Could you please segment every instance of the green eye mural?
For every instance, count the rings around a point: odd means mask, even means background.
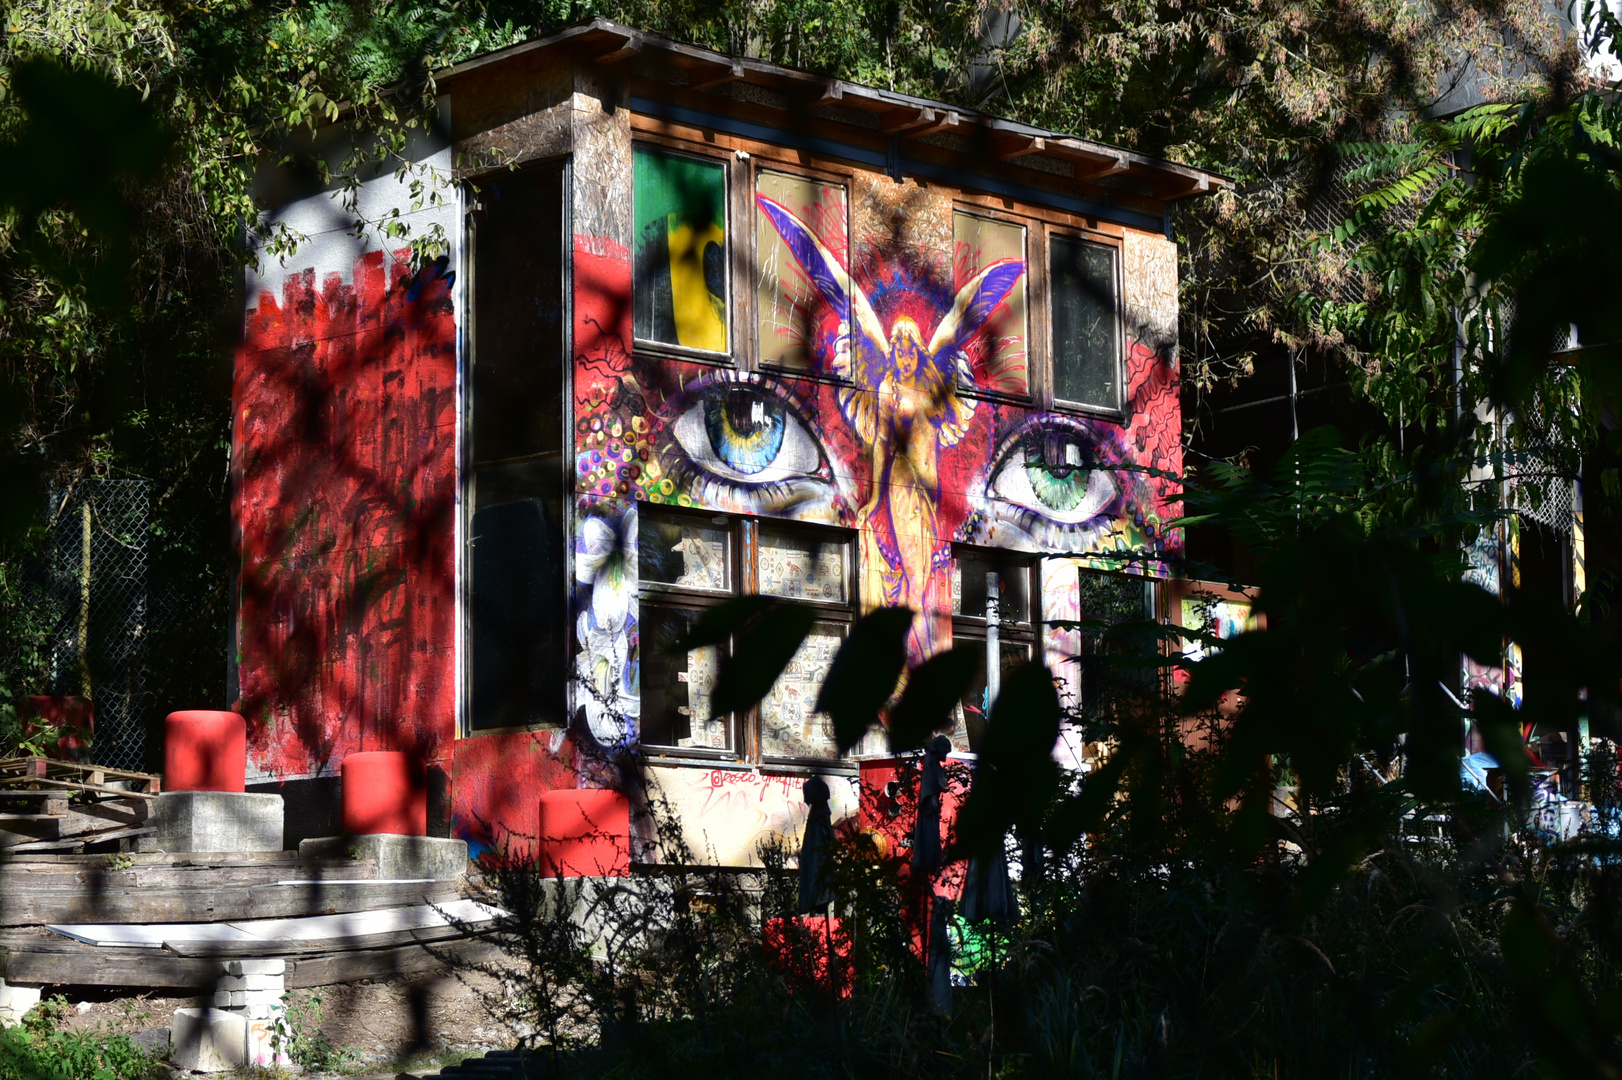
[[[725,170],[724,165],[637,148],[634,159],[635,260],[634,265],[634,335],[640,340],[717,352],[728,351],[728,328],[726,258]]]

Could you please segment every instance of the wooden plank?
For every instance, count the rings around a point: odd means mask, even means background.
[[[340,938],[283,939],[268,942],[263,940],[177,940],[164,942],[164,951],[187,957],[295,957],[300,954],[313,955],[338,951],[362,951],[450,941],[471,936],[452,926],[439,926],[356,935]]]
[[[1044,153],[1046,146],[1046,140],[1040,136],[1020,134],[1010,134],[996,137],[993,142],[997,156],[1002,160],[1011,160],[1032,154]]]
[[[77,951],[49,951],[32,948],[0,947],[0,967],[6,980],[20,985],[78,985],[149,988],[212,988],[221,968],[217,961],[174,956],[152,949],[109,950],[69,941]]]
[[[143,799],[156,799],[159,793],[112,788],[104,786],[47,777],[29,777],[27,782],[74,791],[86,791],[107,794],[122,797],[129,797]]]
[[[285,977],[288,989],[324,986],[366,979],[378,979],[397,974],[410,974],[442,970],[445,966],[435,953],[448,957],[453,964],[483,963],[498,959],[502,953],[494,943],[485,938],[473,938],[433,946],[433,951],[418,945],[358,952],[341,952],[289,960]]]
[[[83,857],[89,862],[67,862],[76,856],[61,856],[62,863],[43,863],[15,856],[0,862],[0,899],[16,890],[78,888],[82,889],[183,887],[192,888],[248,887],[288,880],[338,882],[376,880],[378,875],[374,862],[341,860],[235,865],[174,865],[153,863],[150,856],[132,855],[130,868],[116,871],[109,866],[104,855]]]
[[[99,775],[104,778],[123,780],[148,781],[160,779],[157,775],[133,771],[114,769],[99,765],[36,757],[15,757],[0,760],[0,774],[15,773],[39,777],[50,775],[74,774],[84,776]]]
[[[216,959],[179,956],[157,949],[104,949],[57,937],[49,938],[13,933],[0,940],[0,976],[20,985],[76,985],[210,991],[223,969]],[[420,945],[362,951],[331,952],[289,959],[285,977],[288,988],[324,986],[364,979],[442,970],[444,965],[434,954],[447,955],[455,963],[480,963],[500,958],[500,950],[486,938],[471,938],[432,945],[433,952]]]
[[[389,883],[360,879],[286,885],[262,882],[237,884],[167,885],[42,886],[31,883],[21,888],[11,880],[0,893],[0,926],[28,926],[52,923],[172,923],[291,918],[381,909],[429,902],[444,903],[460,898],[457,882]]]
[[[53,841],[39,841],[16,845],[10,850],[19,851],[41,851],[68,846],[76,848],[82,848],[87,845],[154,834],[157,828],[144,826],[110,830],[103,832],[77,834],[69,839]]]

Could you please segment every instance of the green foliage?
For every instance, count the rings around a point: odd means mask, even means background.
[[[325,1014],[325,995],[317,988],[300,997],[290,994],[283,995],[283,1011],[271,1032],[270,1041],[277,1056],[284,1054],[300,1069],[325,1072],[342,1071],[356,1064],[359,1058],[353,1049],[336,1046],[320,1028]]]
[[[64,998],[57,996],[40,1002],[17,1025],[0,1028],[0,1077],[4,1080],[134,1080],[167,1075],[168,1071],[130,1042],[126,1035],[97,1032],[70,1032],[61,1029],[61,1022],[72,1009]]]

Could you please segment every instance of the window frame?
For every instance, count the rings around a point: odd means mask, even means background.
[[[1032,239],[1045,236],[1050,224],[1040,217],[1000,210],[954,197],[952,205],[953,223],[953,250],[950,254],[955,272],[956,217],[959,213],[1003,224],[1020,226],[1024,231],[1026,307],[1026,331],[1025,335],[1027,391],[1023,395],[987,389],[954,382],[956,391],[972,399],[1006,403],[1035,408],[1046,399],[1046,389],[1049,382],[1045,368],[1049,350],[1045,346],[1046,333],[1042,327],[1046,309],[1046,288],[1037,288],[1037,283],[1046,281],[1046,250],[1038,257],[1035,247],[1047,244],[1035,245]]]
[[[570,416],[562,423],[558,451],[563,472],[561,510],[563,596],[560,602],[566,649],[562,664],[562,684],[558,689],[561,721],[498,726],[475,726],[473,711],[474,674],[474,627],[473,522],[477,507],[477,478],[480,466],[521,463],[547,456],[545,451],[508,458],[476,459],[474,440],[476,419],[475,369],[479,344],[478,284],[479,266],[479,224],[486,206],[476,187],[493,176],[511,173],[506,169],[487,169],[464,177],[456,187],[461,223],[460,238],[466,271],[458,277],[458,301],[460,305],[456,368],[458,389],[457,489],[455,563],[457,609],[454,618],[456,698],[455,734],[458,739],[567,729],[576,709],[574,682],[577,645],[574,638],[572,602],[567,598],[574,578],[574,535],[577,501],[573,482],[574,432]],[[561,282],[561,403],[566,410],[572,408],[574,367],[572,357],[574,255],[572,233],[575,169],[572,153],[536,158],[518,165],[516,170],[557,168],[561,175],[563,227],[558,240]]]
[[[705,591],[644,580],[641,574],[639,537],[638,607],[708,609],[742,595],[759,595],[758,558],[762,532],[817,537],[842,545],[843,580],[846,598],[843,603],[817,599],[774,597],[784,603],[809,608],[816,613],[815,625],[838,624],[846,637],[859,614],[856,530],[823,524],[727,513],[670,505],[638,502],[638,519],[649,513],[679,521],[684,518],[729,532],[731,589],[725,592]],[[732,746],[728,751],[697,747],[676,747],[643,741],[639,722],[637,747],[652,760],[668,763],[687,761],[715,764],[769,767],[773,769],[854,770],[856,761],[849,757],[807,757],[764,753],[759,702],[728,717]],[[728,654],[735,646],[735,638],[725,643]],[[726,517],[724,526],[716,519]],[[641,693],[649,692],[645,682]]]
[[[761,342],[757,299],[759,280],[760,215],[755,200],[762,172],[772,172],[799,179],[816,181],[839,186],[845,190],[845,226],[847,253],[854,250],[853,220],[854,172],[840,172],[824,168],[809,167],[784,160],[751,156],[748,162],[748,189],[744,197],[748,205],[749,241],[745,273],[749,281],[749,322],[747,370],[769,373],[773,376],[852,386],[854,379],[831,372],[803,371],[764,360]],[[857,330],[853,320],[846,332],[854,336]]]
[[[1013,645],[1026,647],[1028,659],[1034,662],[1041,659],[1044,639],[1041,600],[1043,555],[1023,553],[1007,549],[953,543],[951,556],[956,565],[966,553],[985,561],[1018,568],[1026,579],[1028,604],[1027,617],[1023,622],[1005,622],[999,617],[999,649]],[[972,643],[984,649],[988,638],[988,622],[984,615],[974,615],[952,612],[951,617],[953,645]],[[973,746],[969,745],[958,753],[973,757]],[[954,567],[954,572],[961,573],[960,567]],[[965,734],[967,743],[967,727],[965,718]]]
[[[660,138],[645,132],[634,132],[631,142],[631,250],[632,350],[634,354],[661,357],[726,367],[739,367],[740,323],[739,297],[735,282],[739,272],[737,243],[735,234],[737,214],[733,155],[708,148],[696,148],[686,141]],[[713,351],[637,337],[635,333],[635,306],[637,301],[635,179],[637,152],[644,149],[668,156],[688,159],[718,166],[722,169],[725,246],[723,262],[726,267],[727,350]]]
[[[1128,411],[1126,379],[1126,349],[1124,323],[1123,243],[1116,238],[1087,229],[1044,222],[1042,243],[1044,275],[1043,296],[1045,331],[1046,402],[1055,411],[1077,415],[1102,418],[1118,423],[1126,423]],[[1064,238],[1110,251],[1114,301],[1112,310],[1116,395],[1117,404],[1113,406],[1097,405],[1060,398],[1057,393],[1057,351],[1053,315],[1054,307],[1051,250],[1055,238]]]

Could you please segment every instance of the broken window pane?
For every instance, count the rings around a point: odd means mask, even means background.
[[[1030,568],[1007,558],[1000,558],[988,552],[977,552],[957,549],[953,563],[952,574],[952,614],[976,618],[986,618],[987,574],[994,571],[998,577],[999,619],[1006,623],[1028,623],[1030,619]]]
[[[639,575],[643,582],[719,592],[729,591],[731,585],[730,529],[705,524],[702,520],[685,516],[669,515],[644,507],[639,515],[638,546]]]
[[[650,745],[686,749],[727,750],[731,745],[729,719],[710,717],[711,696],[723,649],[717,645],[685,651],[673,649],[701,615],[701,610],[643,604],[640,623],[641,691],[641,742]]]

